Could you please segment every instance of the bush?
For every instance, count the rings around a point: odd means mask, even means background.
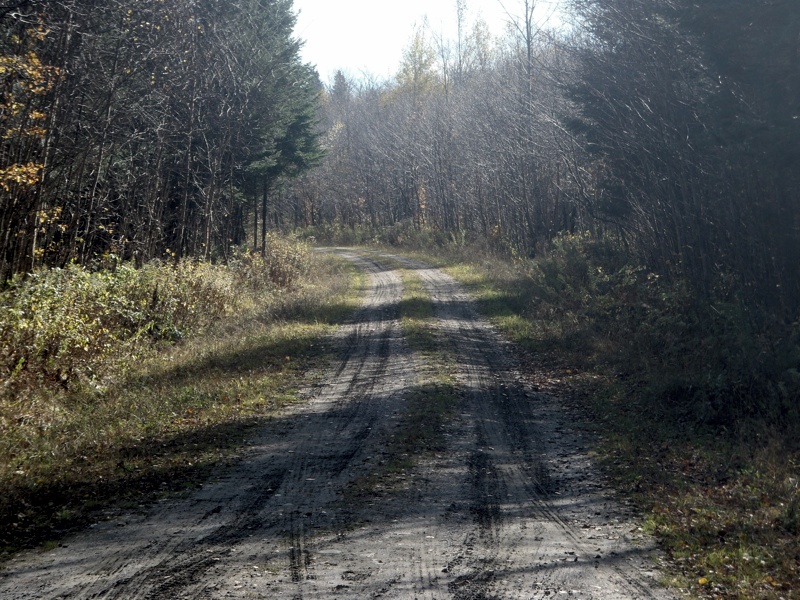
[[[241,293],[243,285],[255,296],[293,285],[309,270],[308,248],[293,240],[271,235],[267,257],[239,252],[229,266],[184,260],[176,264],[153,262],[138,269],[126,263],[111,270],[93,272],[74,264],[62,269],[42,269],[27,275],[14,277],[0,294],[0,373],[8,389],[32,377],[66,386],[77,378],[92,378],[96,368],[107,356],[124,350],[141,341],[176,341],[236,310],[245,299]]]
[[[145,335],[157,339],[178,339],[198,325],[224,313],[230,295],[230,283],[216,273],[211,278],[212,268],[208,265],[185,261],[173,266],[150,264],[139,270],[125,264],[113,271],[91,272],[75,264],[62,269],[40,270],[25,277],[16,276],[0,296],[0,370],[7,379],[32,370],[65,384],[78,374],[91,374],[93,364],[125,343]]]
[[[374,233],[370,228],[362,227],[351,227],[344,225],[338,221],[324,223],[320,225],[312,227],[308,227],[297,232],[301,238],[341,246],[356,246],[365,245],[373,242]]]
[[[553,341],[561,346],[569,335],[577,339],[569,346],[582,353],[581,361],[601,360],[613,373],[643,382],[640,400],[651,402],[654,409],[677,413],[678,417],[705,426],[735,428],[740,424],[755,419],[787,430],[800,427],[800,325],[788,325],[747,305],[721,280],[713,297],[697,297],[683,281],[665,279],[642,266],[631,263],[626,251],[611,238],[597,239],[581,234],[557,237],[550,252],[529,264],[526,271],[529,282],[517,288],[529,295],[526,313],[531,320],[550,324],[549,331],[559,331],[562,338]]]
[[[245,285],[253,291],[260,291],[291,287],[295,285],[300,279],[308,274],[311,262],[310,251],[307,245],[301,243],[296,239],[268,233],[265,256],[241,248],[235,252],[230,265],[238,284]]]

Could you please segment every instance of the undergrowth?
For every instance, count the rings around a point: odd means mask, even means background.
[[[672,584],[700,598],[800,598],[800,401],[800,321],[788,323],[744,303],[723,276],[709,295],[700,299],[679,281],[668,281],[641,265],[633,264],[617,240],[580,235],[561,236],[537,259],[499,258],[486,243],[474,245],[458,240],[432,240],[428,234],[401,240],[403,246],[425,252],[428,261],[444,266],[472,292],[483,312],[514,341],[532,378],[542,391],[555,393],[592,420],[597,430],[599,461],[620,490],[634,498],[645,513],[648,529],[658,537],[672,561]]]
[[[77,267],[36,273],[26,279],[17,279],[2,294],[2,383],[0,395],[0,553],[46,541],[121,504],[135,506],[165,492],[194,485],[231,452],[249,431],[283,404],[296,400],[295,388],[314,361],[323,359],[327,350],[322,340],[357,305],[359,275],[340,261],[313,255],[304,244],[273,236],[268,257],[240,253],[228,266],[185,261],[176,265],[152,264],[138,270],[122,264],[112,272],[90,272]]]
[[[110,356],[130,353],[159,340],[175,342],[225,317],[250,307],[260,295],[290,289],[309,273],[310,254],[306,246],[272,235],[267,256],[240,252],[225,266],[187,259],[174,264],[155,262],[136,268],[130,264],[117,265],[113,270],[91,270],[72,263],[63,269],[41,269],[29,274],[15,276],[0,293],[0,370],[5,394],[24,395],[25,390],[55,383],[65,388],[97,379],[96,369]]]
[[[469,239],[464,235],[454,235],[427,228],[420,229],[409,219],[389,226],[381,227],[349,227],[338,221],[303,228],[296,231],[298,237],[315,242],[340,246],[383,247],[402,248],[406,250],[431,250],[447,248],[449,253],[456,247],[466,247],[475,248],[478,239]]]

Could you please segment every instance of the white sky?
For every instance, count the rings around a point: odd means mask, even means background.
[[[379,79],[388,79],[396,74],[403,51],[411,38],[415,24],[421,24],[426,16],[432,31],[446,39],[454,39],[456,31],[456,0],[294,0],[295,11],[299,13],[295,35],[306,42],[302,52],[304,60],[315,65],[324,83],[329,83],[338,68],[353,78],[369,73]],[[513,15],[523,15],[522,0],[467,0],[467,22],[469,28],[477,15],[481,15],[495,35],[502,35],[509,19],[502,5]],[[537,0],[539,20],[551,23],[558,19],[552,15],[559,2],[555,0]]]

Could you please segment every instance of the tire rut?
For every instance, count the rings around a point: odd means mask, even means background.
[[[588,459],[585,442],[555,400],[532,393],[515,367],[506,343],[476,312],[465,292],[449,276],[420,262],[400,257],[331,249],[369,274],[370,287],[361,309],[339,337],[342,359],[327,371],[304,405],[295,407],[266,427],[240,462],[187,500],[166,502],[146,512],[100,525],[65,542],[67,546],[42,555],[26,555],[10,563],[0,577],[0,597],[15,600],[34,598],[173,599],[285,598],[295,600],[372,599],[469,600],[550,598],[560,594],[601,599],[674,598],[655,584],[651,542],[635,533],[635,522],[628,511],[611,497]],[[452,357],[461,400],[443,433],[447,447],[416,456],[411,468],[386,467],[393,436],[400,434],[407,397],[419,391],[425,366],[404,341],[399,321],[402,286],[393,261],[415,270],[434,303],[433,329],[440,349]]]
[[[475,449],[467,459],[471,479],[474,521],[478,528],[479,558],[466,561],[452,591],[455,598],[544,598],[561,592],[586,598],[667,598],[673,596],[657,585],[650,571],[652,542],[642,537],[638,546],[608,532],[636,526],[630,514],[615,502],[608,492],[598,493],[602,481],[591,466],[583,442],[563,439],[575,435],[552,399],[531,393],[515,366],[506,342],[477,314],[465,291],[449,276],[418,261],[393,257],[406,267],[415,270],[434,303],[441,344],[456,356],[464,402],[462,407],[475,431]],[[564,469],[553,469],[558,455],[568,458],[567,467],[580,485],[571,489],[558,484]],[[605,539],[587,533],[603,532]],[[622,527],[608,527],[611,519]]]

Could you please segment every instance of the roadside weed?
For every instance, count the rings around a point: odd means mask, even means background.
[[[91,373],[82,366],[65,385],[29,372],[26,380],[6,381],[0,397],[0,486],[0,552],[11,552],[97,518],[119,506],[136,506],[161,494],[189,488],[207,476],[213,466],[226,459],[242,440],[280,407],[298,400],[297,390],[313,366],[327,359],[326,338],[335,326],[355,310],[363,291],[364,278],[347,263],[329,256],[315,256],[301,248],[295,254],[306,256],[305,274],[288,285],[289,266],[281,272],[282,285],[273,284],[271,274],[256,286],[249,283],[266,265],[247,257],[247,281],[236,281],[243,268],[241,264],[232,266],[233,273],[214,274],[228,267],[196,266],[230,283],[236,309],[217,312],[200,327],[187,329],[180,341],[155,340],[133,345],[124,343],[100,356],[92,356]]]

